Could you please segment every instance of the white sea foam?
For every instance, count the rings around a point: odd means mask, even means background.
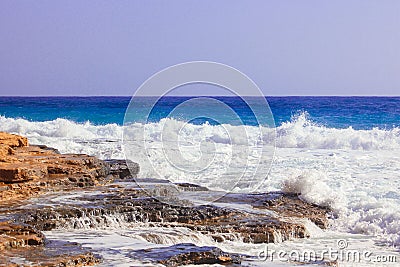
[[[116,124],[98,125],[94,125],[88,122],[80,124],[64,119],[57,119],[52,121],[38,122],[33,122],[21,119],[6,118],[0,115],[0,130],[12,133],[20,134],[29,138],[30,144],[44,144],[56,148],[63,153],[84,153],[97,156],[101,158],[122,158],[124,157],[121,151],[121,147],[122,127]]]
[[[329,128],[315,124],[308,119],[305,112],[276,128],[277,137],[276,146],[282,148],[338,149],[365,150],[396,150],[400,148],[400,128],[395,128],[388,130],[375,128],[371,130],[355,130],[351,127],[344,129]],[[61,143],[67,140],[85,141],[92,140],[102,140],[117,141],[122,139],[123,126],[115,124],[94,125],[89,122],[79,123],[60,118],[52,121],[37,122],[0,116],[0,130],[26,135],[36,141],[49,142],[53,137]],[[147,127],[154,130],[148,138],[157,141],[161,141],[160,126],[167,126],[163,134],[179,131],[180,136],[189,137],[194,141],[204,140],[222,144],[247,145],[247,137],[241,126],[223,125],[214,126],[209,124],[195,125],[172,119],[163,119],[157,123],[150,123]],[[262,141],[266,144],[274,144],[274,130],[266,127],[261,127],[263,132]],[[246,133],[253,139],[259,137],[259,127],[245,126]],[[139,123],[128,126],[132,128],[132,137],[138,138],[135,128],[140,128]],[[64,145],[60,144],[60,149],[64,149]]]
[[[295,116],[290,122],[286,122],[276,129],[278,138],[277,143],[277,147],[288,148],[303,148],[326,149],[341,149],[364,150],[392,150],[400,148],[400,128],[395,128],[390,130],[386,130],[375,128],[371,130],[355,130],[351,127],[344,129],[329,128],[315,124],[308,119],[307,113],[303,113],[298,116]]]
[[[146,125],[148,136],[140,136],[139,131],[144,125],[137,124],[122,126],[116,124],[94,125],[88,122],[80,124],[65,119],[43,122],[35,122],[19,119],[0,117],[0,130],[27,136],[32,144],[44,144],[58,149],[63,153],[85,153],[104,158],[124,158],[121,147],[124,127],[129,127],[128,132],[133,140],[145,139],[152,142],[151,156],[156,170],[160,173],[167,174],[165,178],[175,181],[195,182],[208,186],[211,180],[218,180],[222,183],[230,182],[231,177],[237,175],[234,170],[226,176],[222,175],[224,166],[234,159],[232,153],[234,147],[246,148],[247,144],[247,134],[255,145],[263,143],[269,146],[274,145],[274,129],[277,135],[276,144],[277,148],[274,163],[266,181],[259,187],[259,191],[284,190],[300,193],[303,199],[310,202],[334,208],[339,217],[332,222],[332,229],[353,233],[373,235],[379,240],[400,246],[400,187],[399,183],[400,163],[400,128],[395,128],[388,130],[375,128],[371,130],[339,129],[329,128],[317,125],[308,120],[306,114],[302,114],[275,129],[261,128],[263,134],[261,138],[258,127],[244,126],[245,132],[239,126],[225,125],[213,126],[208,124],[194,125],[171,119],[165,119],[159,122]],[[173,136],[179,133],[180,146],[176,146],[176,152],[183,153],[184,158],[189,161],[199,159],[203,154],[213,153],[215,164],[201,175],[197,173],[187,174],[165,163],[162,149],[160,130],[165,123],[167,131],[164,137]],[[257,160],[251,161],[251,156],[249,161],[243,162],[244,166],[237,165],[237,172],[241,172],[246,165],[259,164]],[[232,190],[241,191],[250,181],[244,180]],[[148,177],[154,174],[142,166],[141,177]]]
[[[280,188],[285,191],[300,193],[300,197],[309,202],[321,205],[328,205],[333,209],[337,218],[331,222],[331,229],[341,232],[369,235],[377,242],[396,246],[400,246],[400,196],[399,192],[400,186],[398,181],[400,168],[400,151],[369,151],[337,150],[333,153],[328,150],[317,150],[285,148],[277,150],[277,158],[270,174],[268,181],[263,188],[267,190],[275,190]]]
[[[330,207],[336,211],[340,211],[347,206],[346,201],[344,195],[334,191],[330,186],[324,182],[328,179],[327,175],[321,171],[300,171],[299,169],[299,174],[291,176],[284,180],[282,186],[282,191],[290,193],[298,193],[304,201],[326,207]]]

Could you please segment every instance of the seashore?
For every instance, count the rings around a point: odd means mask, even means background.
[[[171,187],[177,192],[187,192],[207,195],[213,194],[212,190],[193,184],[185,183],[172,184],[164,180],[150,179],[146,190],[135,183],[139,169],[138,164],[123,160],[100,160],[95,157],[81,154],[61,154],[55,149],[40,145],[29,145],[26,137],[0,132],[0,266],[86,266],[99,264],[103,261],[102,256],[96,251],[82,247],[80,243],[48,239],[43,232],[62,229],[92,229],[109,226],[115,223],[126,226],[145,223],[147,227],[154,227],[170,229],[183,227],[210,237],[216,244],[228,240],[240,240],[245,243],[261,244],[266,243],[277,243],[297,238],[308,238],[310,234],[304,224],[309,220],[322,229],[327,229],[331,209],[303,201],[298,194],[275,192],[252,194],[226,193],[214,203],[203,205],[177,205],[165,203],[162,199],[149,196],[149,189],[164,193],[163,197],[168,197]],[[146,262],[168,266],[178,266],[190,264],[225,264],[235,266],[250,256],[226,252],[215,246],[198,246],[188,243],[178,243],[167,247],[142,248],[132,248],[129,257]],[[147,242],[160,243],[156,236],[147,236]],[[251,210],[236,208],[241,205],[250,206]]]

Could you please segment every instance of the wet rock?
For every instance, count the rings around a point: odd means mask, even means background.
[[[90,266],[95,265],[101,262],[101,259],[82,247],[77,243],[54,241],[48,240],[45,245],[39,246],[37,247],[31,246],[15,248],[1,251],[0,256],[0,266],[5,266],[9,267],[14,266],[38,266],[49,267],[71,267]]]
[[[6,250],[8,249],[24,247],[29,246],[38,246],[44,244],[44,235],[32,227],[27,225],[22,225],[16,224],[6,221],[0,223],[0,251]]]
[[[228,194],[223,197],[219,201],[227,203],[234,202],[234,203],[249,204],[258,209],[264,209],[275,212],[285,217],[292,218],[304,218],[308,219],[321,228],[326,229],[329,223],[327,215],[331,212],[330,208],[320,206],[306,202],[301,199],[299,194],[276,192],[268,192],[270,193],[252,194]]]
[[[268,201],[268,205],[261,205],[267,212],[250,212],[212,205],[192,206],[176,206],[165,203],[147,196],[144,190],[134,188],[117,190],[114,188],[102,193],[78,198],[83,203],[94,203],[89,207],[84,204],[79,204],[66,206],[62,205],[50,208],[44,207],[29,213],[20,214],[18,220],[36,227],[42,230],[50,230],[56,228],[69,228],[107,227],[109,222],[107,218],[114,217],[122,223],[135,223],[139,222],[152,223],[165,227],[185,227],[212,237],[217,242],[240,239],[247,243],[264,243],[279,242],[295,238],[308,238],[309,234],[303,223],[303,219],[325,222],[318,225],[323,228],[327,225],[326,218],[327,210],[304,202],[294,195],[286,195],[282,193],[277,193],[254,195],[232,194],[219,201],[229,201],[237,203],[241,201],[253,203],[253,205],[260,205]],[[301,211],[307,208],[307,212],[295,214],[296,211]]]
[[[279,242],[294,238],[306,238],[310,236],[304,225],[305,219],[309,219],[321,228],[326,228],[328,224],[327,215],[330,209],[310,204],[301,200],[298,195],[279,192],[260,194],[227,194],[212,205],[192,206],[186,198],[179,199],[181,195],[202,194],[206,197],[214,193],[203,187],[187,183],[179,183],[173,184],[165,180],[145,179],[144,183],[140,183],[141,179],[135,179],[138,184],[127,185],[109,184],[114,178],[123,179],[135,178],[140,169],[136,163],[119,160],[110,160],[106,162],[87,155],[61,154],[54,150],[43,146],[29,146],[26,139],[13,135],[0,135],[0,218],[13,220],[13,224],[9,222],[0,223],[0,262],[6,264],[1,266],[12,266],[14,257],[25,259],[23,265],[46,266],[79,266],[96,264],[100,260],[92,254],[80,248],[78,244],[68,243],[47,242],[39,231],[61,228],[91,228],[113,226],[117,223],[145,223],[149,226],[168,227],[185,227],[211,237],[217,242],[228,240],[241,240],[248,243],[262,243]],[[236,264],[240,262],[235,255],[227,254],[213,247],[197,247],[191,244],[181,244],[167,248],[133,252],[140,256],[146,251],[150,261],[172,266],[187,264]],[[166,204],[160,200],[172,197],[177,197],[175,204]],[[233,208],[242,204],[254,208],[238,209]],[[157,200],[149,196],[148,192],[155,193],[160,196]],[[168,256],[163,258],[155,256],[161,253]],[[27,205],[26,199],[36,198]],[[72,191],[80,194],[71,195]]]
[[[57,149],[50,147],[49,147],[45,145],[40,145],[42,144],[36,145],[35,143],[35,146],[43,150],[48,150],[53,152],[57,154],[61,154],[58,149]]]
[[[146,249],[144,250],[138,250],[131,253],[131,256],[143,260],[162,264],[168,267],[171,267],[187,265],[212,264],[228,264],[231,266],[235,265],[240,266],[241,259],[238,254],[227,253],[218,248],[209,246],[199,247],[193,244],[187,243],[183,243],[167,247]]]
[[[176,183],[174,184],[178,186],[178,188],[184,191],[208,191],[208,188],[207,188],[203,186],[198,185],[189,183]]]
[[[140,169],[138,164],[129,160],[121,160],[112,159],[108,160],[104,160],[109,166],[109,173],[113,175],[117,178],[121,179],[136,178],[138,173]]]
[[[39,231],[28,225],[20,224],[7,221],[2,221],[0,224],[0,266],[84,266],[93,265],[100,262],[100,258],[95,256],[88,251],[83,249],[79,244],[67,242],[57,242],[45,239],[45,236]]]

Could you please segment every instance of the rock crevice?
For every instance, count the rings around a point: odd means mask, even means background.
[[[182,206],[167,204],[148,196],[145,189],[139,187],[134,183],[139,169],[138,164],[121,160],[111,160],[103,161],[91,156],[79,154],[60,154],[57,150],[42,146],[28,145],[28,140],[20,136],[0,132],[0,262],[6,262],[2,266],[15,266],[11,259],[16,255],[25,259],[35,266],[80,266],[97,264],[100,259],[77,244],[48,241],[40,231],[67,228],[99,228],[108,227],[108,218],[113,217],[122,225],[143,223],[159,227],[184,227],[208,236],[217,243],[238,240],[248,243],[263,243],[280,242],[294,238],[306,238],[310,236],[303,222],[309,220],[321,228],[327,228],[329,209],[303,202],[298,195],[279,192],[273,192],[261,194],[227,194],[212,205],[192,206]],[[214,247],[198,247],[188,244],[178,244],[165,249],[172,256],[158,259],[155,255],[164,249],[141,250],[131,253],[132,257],[150,258],[150,261],[170,266],[205,263],[238,264],[240,260],[238,255],[226,253]],[[203,187],[186,183],[176,184],[176,191],[195,192],[199,194],[212,194],[211,190]],[[229,208],[229,203],[250,205],[254,211]],[[111,182],[129,178],[130,186]],[[53,196],[59,197],[66,196],[69,202],[55,201]],[[154,179],[148,179],[148,183],[153,183],[154,188],[161,184]],[[191,251],[187,253],[176,253],[181,247]]]

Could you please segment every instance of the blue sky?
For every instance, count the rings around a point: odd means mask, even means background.
[[[149,77],[156,72],[171,65],[194,60],[208,60],[227,64],[245,73],[257,83],[265,95],[400,95],[400,1],[395,0],[297,1],[189,1],[92,1],[65,1],[39,0],[33,1],[1,0],[0,8],[0,95],[130,95]]]

